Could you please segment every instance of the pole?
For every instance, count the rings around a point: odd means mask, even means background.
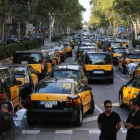
[[[129,16],[129,30],[130,28],[130,14]],[[130,46],[130,32],[129,34],[129,48]]]
[[[122,29],[123,27],[123,13],[122,15]],[[123,39],[123,32],[122,34],[122,41]]]
[[[28,5],[29,15],[29,25],[31,21],[31,6],[30,1],[28,1]],[[30,36],[31,32],[29,30],[29,39],[30,41]]]
[[[7,30],[6,23],[6,9],[5,11],[4,24],[4,33],[5,41],[5,45],[7,45],[7,39],[6,28]]]
[[[51,42],[51,14],[49,14],[49,42]]]
[[[119,16],[117,16],[118,23],[117,24],[117,37],[119,37]]]

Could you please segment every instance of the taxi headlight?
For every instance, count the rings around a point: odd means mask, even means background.
[[[120,57],[117,57],[118,60]]]

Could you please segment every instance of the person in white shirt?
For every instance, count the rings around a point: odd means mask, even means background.
[[[20,101],[17,108],[17,112],[13,115],[14,124],[17,126],[19,126],[19,125],[21,121],[17,121],[20,120],[22,120],[25,112],[26,111],[25,107],[26,103],[23,99],[22,101]]]
[[[129,64],[127,65],[129,72],[130,78],[133,78],[133,74],[136,67],[137,66],[134,62],[134,61],[131,60]]]

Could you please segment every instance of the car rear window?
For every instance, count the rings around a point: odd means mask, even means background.
[[[46,82],[42,82],[44,83],[38,84],[35,88],[34,93],[54,93],[57,94],[55,93],[64,94],[71,94],[72,84],[67,82],[56,82],[52,83]]]
[[[11,68],[12,73],[26,73],[26,68]]]
[[[78,80],[81,76],[80,77],[80,72],[77,70],[56,70],[55,72],[54,70],[53,77],[60,78],[78,78]]]
[[[140,59],[140,54],[128,54],[128,56],[127,57],[131,59]]]
[[[99,54],[93,53],[88,53],[86,56],[86,64],[97,65],[106,65],[111,64],[111,55],[110,54],[106,54],[102,53],[102,54],[97,53]]]
[[[25,75],[23,74],[14,74],[15,78],[25,78]]]
[[[18,53],[14,55],[14,60],[15,64],[37,64],[41,63],[41,54],[39,53]]]
[[[65,48],[66,46],[66,48],[70,46],[67,44],[63,44]]]
[[[124,53],[126,49],[124,48],[120,48],[122,49],[118,48],[120,49],[115,48],[117,49],[113,49],[113,52],[116,53]]]

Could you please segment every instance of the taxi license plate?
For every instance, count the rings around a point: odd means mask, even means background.
[[[53,105],[57,105],[57,101],[40,101],[40,104],[44,104],[45,106],[45,108],[52,108]]]
[[[104,71],[93,71],[93,74],[104,74]]]

